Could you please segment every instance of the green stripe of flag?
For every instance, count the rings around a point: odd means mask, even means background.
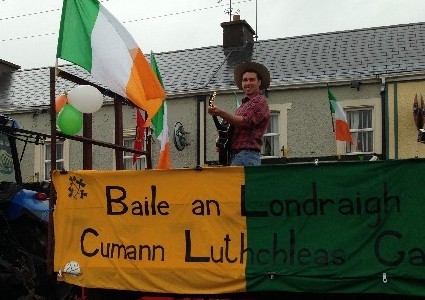
[[[164,103],[163,103],[156,114],[152,119],[152,123],[154,127],[154,133],[157,138],[158,138],[163,131],[164,107]],[[151,66],[159,81],[162,87],[163,87],[163,83],[161,75],[153,52],[151,52],[150,59]]]
[[[56,57],[61,58],[74,63],[82,67],[90,72],[92,68],[92,54],[91,37],[93,29],[99,13],[99,2],[95,0],[64,0],[63,4],[61,22]]]
[[[335,114],[335,109],[333,101],[337,101],[335,97],[332,93],[328,87],[328,95],[330,107],[331,113]]]

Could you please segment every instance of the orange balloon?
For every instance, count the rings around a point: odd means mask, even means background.
[[[56,113],[59,113],[65,105],[66,104],[68,103],[68,99],[66,95],[67,94],[63,94],[59,96],[55,99],[55,107]]]

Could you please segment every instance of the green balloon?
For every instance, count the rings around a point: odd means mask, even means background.
[[[70,104],[66,104],[61,110],[58,115],[57,120],[57,124],[61,132],[65,134],[72,135],[76,134],[81,130],[83,123],[83,116],[81,112],[76,109]]]

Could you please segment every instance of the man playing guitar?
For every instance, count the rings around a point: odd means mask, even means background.
[[[267,89],[270,83],[270,74],[266,67],[261,64],[253,62],[244,62],[236,67],[234,73],[235,82],[239,89],[244,91],[245,96],[235,114],[230,113],[214,105],[210,105],[207,112],[214,117],[220,117],[226,122],[232,126],[233,130],[230,142],[231,165],[248,166],[261,165],[261,156],[260,152],[262,144],[262,140],[263,136],[266,131],[270,115],[269,107],[265,97],[261,91]]]

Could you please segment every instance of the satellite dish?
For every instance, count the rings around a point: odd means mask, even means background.
[[[189,144],[186,139],[186,135],[190,132],[185,132],[183,127],[182,123],[178,122],[177,121],[174,127],[174,133],[173,137],[175,146],[177,150],[182,151],[185,147],[185,146],[189,145]]]

